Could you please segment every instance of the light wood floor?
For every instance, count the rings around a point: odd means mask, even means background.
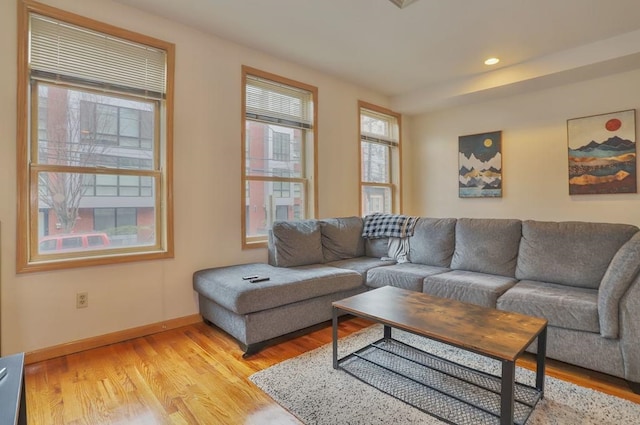
[[[70,424],[76,425],[129,424],[141,425],[162,424],[245,424],[258,425],[273,424],[284,425],[300,423],[249,381],[248,376],[269,366],[331,342],[331,325],[309,334],[268,348],[248,359],[242,359],[242,353],[236,343],[221,330],[199,323],[153,335],[33,364],[26,367],[27,414],[29,425]],[[547,374],[640,403],[640,396],[632,393],[624,381],[549,360]],[[371,324],[363,319],[352,318],[341,322],[339,335],[346,336]],[[534,364],[532,358],[526,358],[520,365],[531,368]]]

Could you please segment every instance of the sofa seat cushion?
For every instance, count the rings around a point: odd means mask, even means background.
[[[528,220],[523,222],[522,235],[517,262],[516,277],[521,280],[529,280],[554,283],[594,289],[598,288],[609,264],[617,252],[639,229],[635,226],[623,224],[581,222],[545,222]]]
[[[313,265],[288,268],[281,268],[259,263],[255,263],[207,269],[196,272],[193,277],[193,288],[201,295],[238,314],[246,314],[269,309],[300,301],[322,296],[337,292],[356,288],[362,285],[362,276],[355,271],[322,265]],[[268,281],[251,283],[241,277],[251,275],[257,275],[269,277]]]
[[[510,288],[514,286],[517,281],[513,278],[503,276],[457,270],[445,273],[431,276],[424,279],[423,292],[438,297],[455,299],[461,301],[488,307],[495,308],[497,299],[506,291]]]
[[[516,312],[532,316],[541,317],[547,319],[550,326],[573,330],[600,333],[597,305],[599,291],[586,288],[580,288],[543,282],[526,280],[519,282],[497,300],[497,309]]]
[[[375,288],[386,286],[392,286],[415,291],[421,292],[424,278],[436,274],[447,272],[449,269],[441,267],[437,267],[411,263],[403,263],[399,264],[371,269],[367,272],[366,281],[366,285],[370,287]]]
[[[383,260],[378,258],[366,257],[360,257],[335,261],[325,263],[325,265],[355,271],[361,274],[364,278],[369,270],[377,267],[388,266],[396,264],[394,260]]]
[[[456,221],[455,236],[455,248],[451,263],[451,269],[498,275],[510,277],[514,277],[521,234],[521,221],[516,219],[477,219],[461,218]]]

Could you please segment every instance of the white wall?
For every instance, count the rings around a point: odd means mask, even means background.
[[[640,195],[632,194],[568,196],[567,143],[566,119],[631,109],[640,109],[640,70],[607,77],[527,94],[439,111],[412,117],[410,121],[410,142],[404,144],[406,165],[412,170],[405,177],[405,212],[436,217],[496,217],[547,220],[553,221],[570,220],[630,223],[640,226]],[[502,130],[503,158],[503,197],[499,199],[479,198],[458,198],[458,136],[485,132]]]
[[[196,297],[190,286],[193,271],[208,267],[266,260],[266,250],[241,250],[240,197],[241,65],[247,65],[316,86],[319,90],[319,217],[358,215],[358,151],[357,134],[358,116],[357,101],[362,100],[388,107],[388,98],[312,70],[297,66],[107,0],[50,0],[44,2],[62,9],[168,41],[176,44],[176,77],[174,147],[175,259],[17,275],[15,271],[16,205],[16,66],[17,44],[16,1],[3,1],[0,17],[0,176],[1,270],[0,281],[2,354],[40,349],[63,343],[198,313]],[[89,308],[75,309],[75,294],[80,291],[89,291]]]

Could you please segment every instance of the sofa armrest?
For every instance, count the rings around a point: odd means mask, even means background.
[[[625,379],[636,383],[640,383],[640,287],[640,275],[638,275],[631,284],[620,302],[620,325],[619,323],[620,343],[624,366]]]
[[[606,338],[618,339],[619,331],[620,305],[621,300],[629,290],[630,286],[637,278],[640,271],[640,232],[638,232],[620,248],[611,261],[599,286],[598,299],[598,311],[601,335]]]

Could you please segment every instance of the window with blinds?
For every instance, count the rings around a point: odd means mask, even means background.
[[[361,138],[370,142],[394,146],[398,146],[399,137],[398,118],[394,116],[376,112],[362,107],[360,110],[361,134]]]
[[[146,45],[115,37],[62,21],[32,13],[30,17],[30,50],[29,59],[32,78],[75,84],[159,99],[164,98],[166,89],[166,51]]]
[[[251,75],[247,75],[246,82],[245,115],[247,119],[279,124],[292,127],[308,129],[313,128],[313,104],[311,92],[288,85],[282,84]]]
[[[18,241],[18,270],[22,272],[169,257],[173,255],[171,211],[171,142],[172,88],[174,45],[113,27],[34,2],[24,1],[20,7],[20,42],[24,60],[19,63],[20,81],[18,107],[27,117],[19,135],[19,233],[26,237]],[[55,242],[63,239],[66,234],[99,233],[108,243],[95,246],[58,247]],[[125,211],[132,216],[126,219],[106,221],[99,218],[104,211]]]
[[[315,216],[316,208],[315,160],[316,150],[316,121],[314,112],[317,108],[317,88],[247,67],[243,67],[243,137],[242,162],[243,166],[242,181],[242,239],[244,248],[265,246],[269,229],[275,220],[289,220],[309,218]]]
[[[400,196],[400,114],[363,102],[359,102],[360,134],[359,140],[361,152],[360,161],[361,177],[360,181],[361,195],[361,211],[364,216],[375,212],[392,213],[399,213],[401,204]]]

